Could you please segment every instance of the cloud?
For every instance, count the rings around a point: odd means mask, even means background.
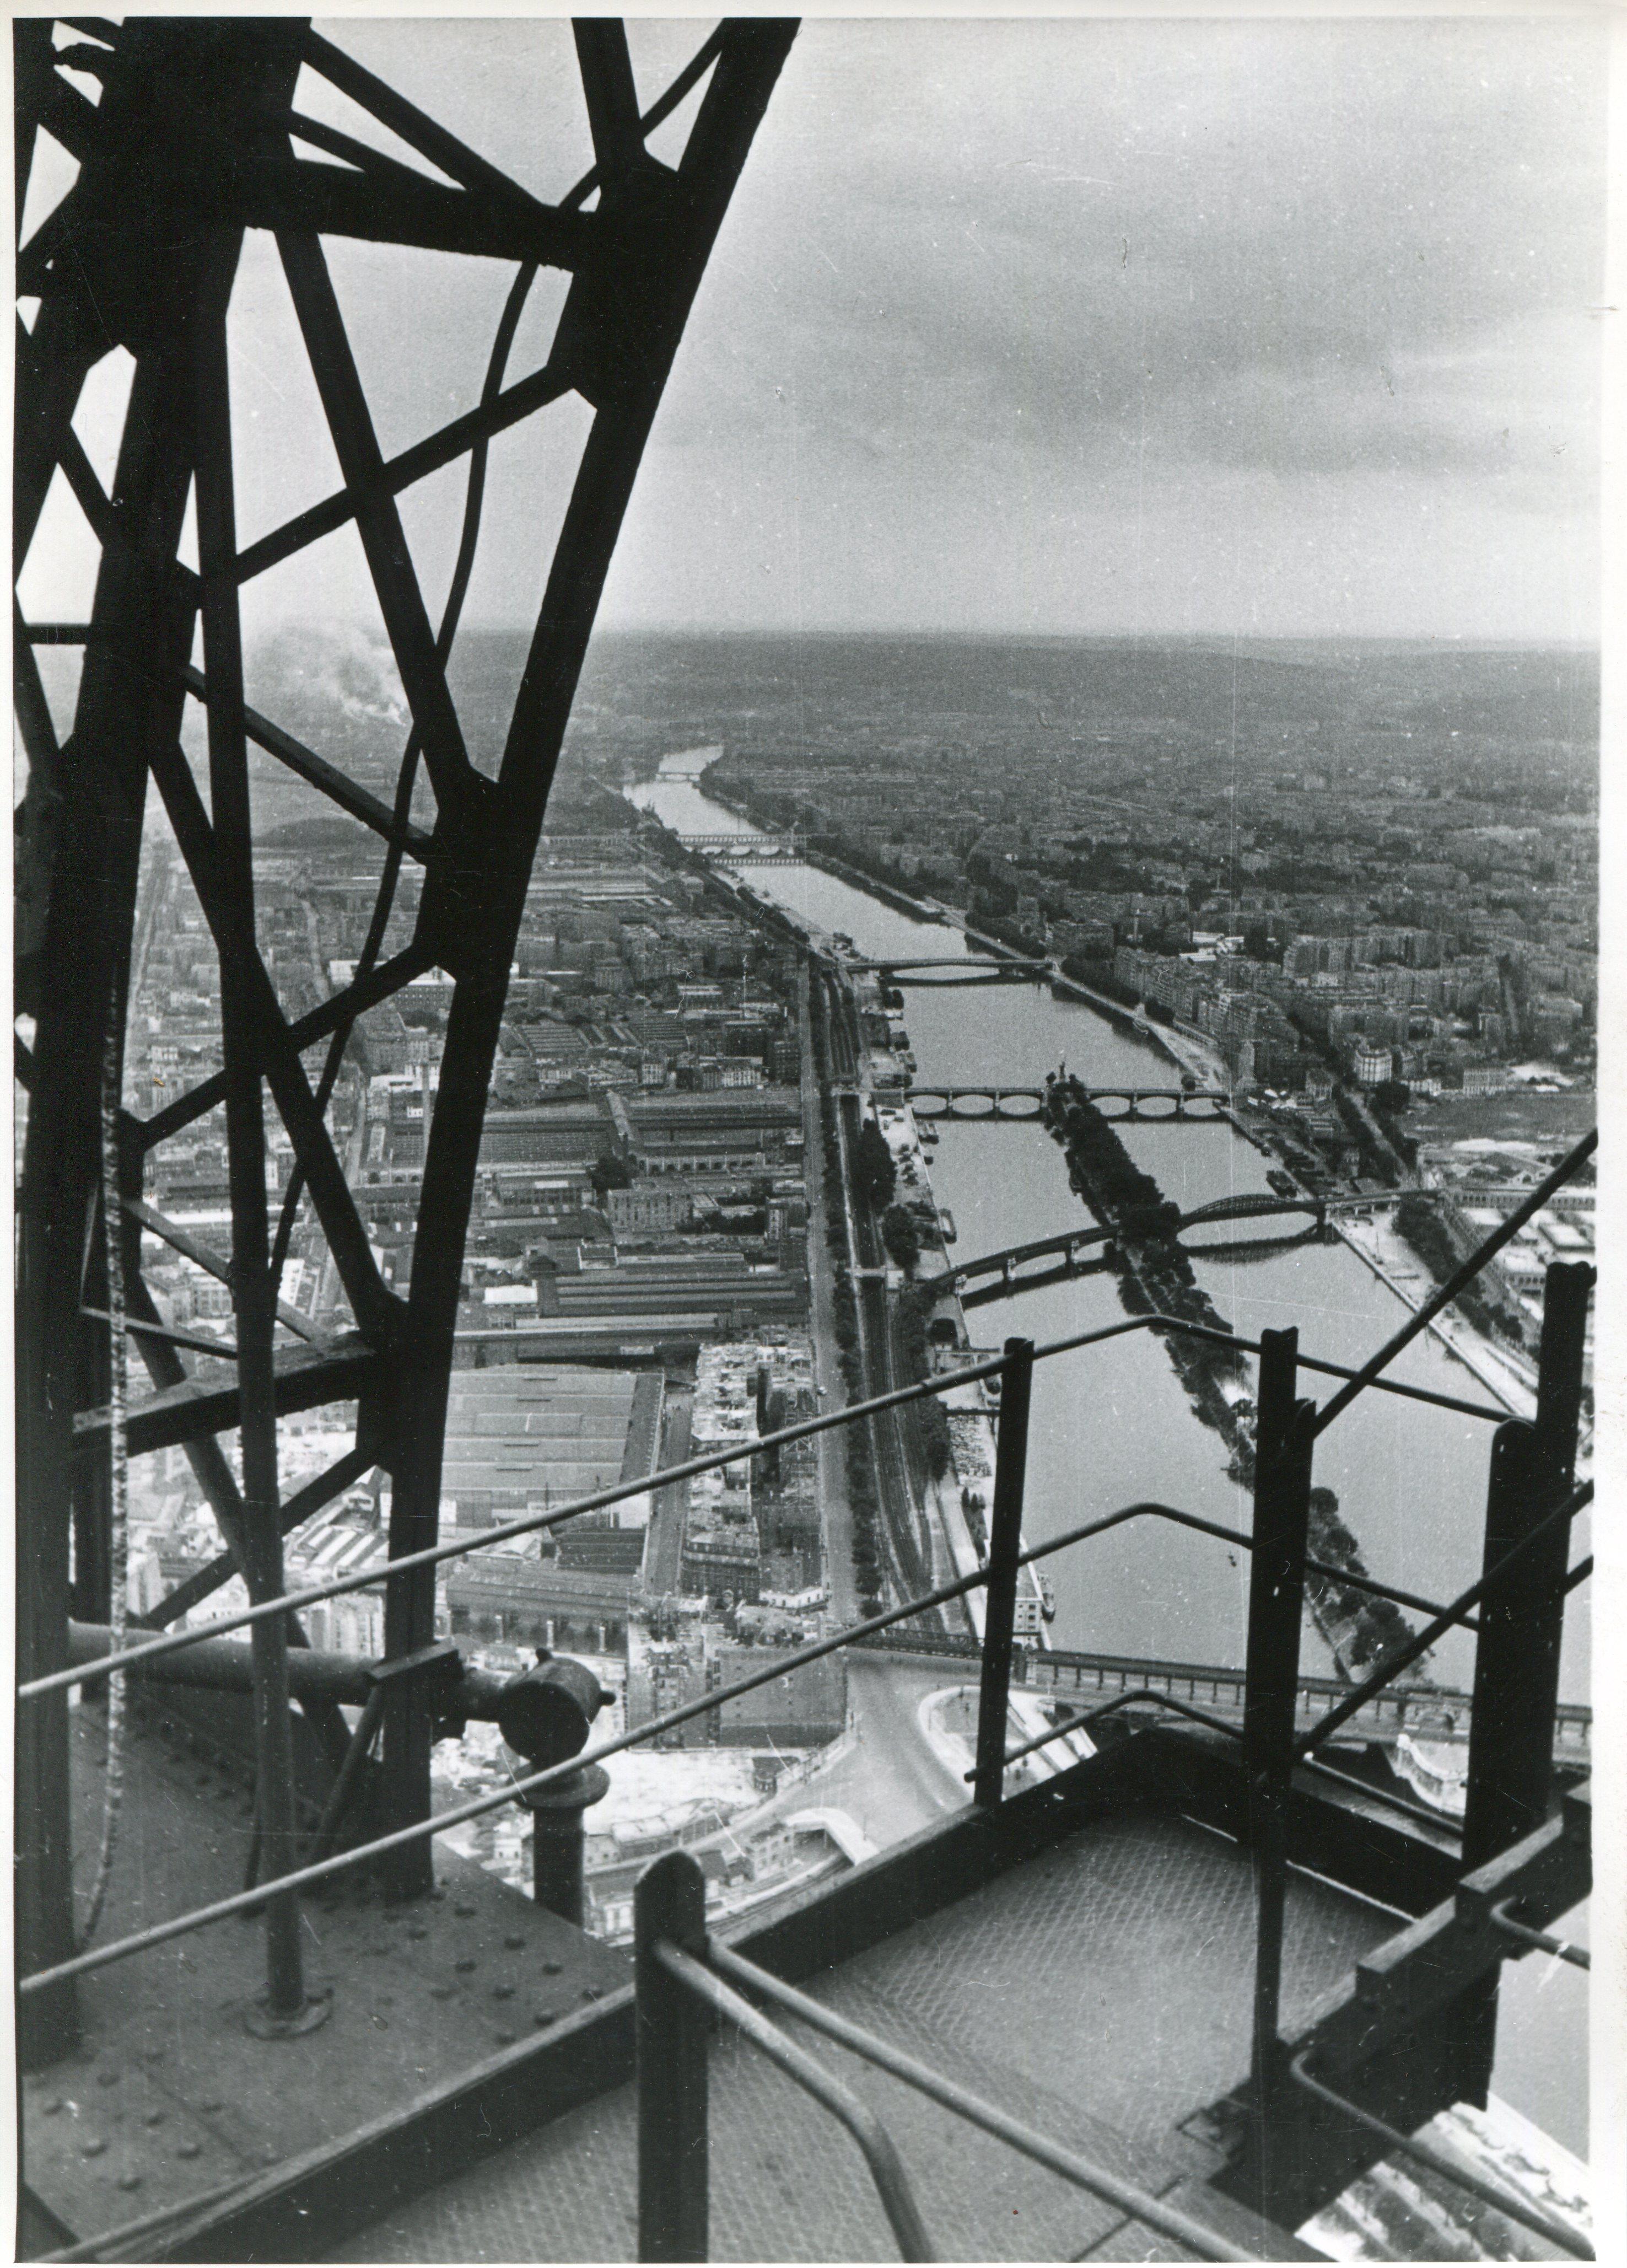
[[[1137,619],[1223,626],[1237,579],[1191,570],[1177,540],[1183,525],[1253,559],[1293,557],[1295,580],[1261,571],[1251,584],[1294,612],[1380,621],[1387,591],[1408,585],[1408,606],[1503,622],[1550,591],[1571,627],[1593,583],[1598,336],[1585,310],[1601,297],[1605,31],[1587,18],[814,20],[805,24],[749,158],[680,350],[606,600],[612,618],[827,622],[975,614],[975,561],[988,559],[987,622],[1088,628],[1135,585]],[[332,34],[543,195],[560,194],[585,151],[563,26],[522,20],[350,19]],[[335,262],[362,362],[392,438],[407,438],[468,405],[506,276],[441,281],[425,256],[405,295],[371,252]],[[536,581],[534,492],[493,484],[476,614],[520,619]],[[693,26],[647,24],[632,33],[645,99],[686,49]],[[279,468],[300,415],[261,389],[256,401]],[[1386,560],[1397,541],[1436,560],[1432,578]],[[1508,565],[1541,558],[1540,584]]]

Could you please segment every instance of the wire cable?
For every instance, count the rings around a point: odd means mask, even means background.
[[[100,1122],[103,1216],[109,1329],[109,1529],[111,1643],[115,1653],[125,1647],[128,1619],[129,1522],[127,1432],[129,1365],[122,1243],[124,1216],[120,1201],[118,1123],[121,1097],[120,987],[116,972],[111,993],[102,1071]],[[116,1671],[107,1680],[107,1751],[100,1845],[86,1914],[77,1938],[81,1951],[90,1944],[101,1915],[114,1864],[123,1793],[126,1680]]]

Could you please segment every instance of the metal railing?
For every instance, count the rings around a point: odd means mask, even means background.
[[[1567,2227],[1534,2208],[1525,2198],[1511,2194],[1503,2184],[1488,2182],[1430,2146],[1401,2131],[1316,2079],[1308,2069],[1308,2056],[1301,2054],[1290,2064],[1290,2076],[1295,2084],[1322,2103],[1383,2139],[1389,2151],[1400,2153],[1542,2239],[1568,2256],[1587,2261],[1594,2258],[1593,2248]]]
[[[636,1891],[640,2261],[696,2261],[709,2258],[707,2043],[710,2014],[729,2021],[842,2121],[858,2141],[904,2261],[938,2259],[895,2147],[873,2112],[755,2010],[744,1993],[765,1999],[821,2035],[1203,2260],[1248,2261],[1257,2257],[1231,2245],[1209,2227],[1061,2146],[793,1988],[706,1934],[704,1874],[690,1854],[674,1852],[647,1868]]]
[[[1292,1329],[1248,1341],[1155,1313],[1035,1345],[1011,1339],[1000,1355],[583,1497],[569,1505],[402,1556],[29,1681],[18,1689],[22,1702],[126,1673],[149,1674],[162,1659],[230,1631],[563,1524],[587,1513],[984,1380],[1001,1379],[994,1499],[987,1565],[822,1638],[556,1765],[21,1978],[25,1998],[314,1885],[561,1784],[568,1776],[917,1616],[987,1589],[974,1798],[983,1807],[1001,1802],[1006,1767],[1023,1755],[1140,1700],[1189,1719],[1241,1744],[1246,1763],[1259,1906],[1252,2065],[1263,2096],[1282,2074],[1278,2020],[1289,1786],[1297,1769],[1345,1781],[1314,1753],[1454,1625],[1474,1630],[1477,1643],[1463,1842],[1466,1870],[1526,1831],[1548,1802],[1560,1626],[1566,1596],[1592,1566],[1568,1567],[1569,1523],[1593,1491],[1573,1484],[1589,1267],[1550,1270],[1535,1424],[1380,1374],[1594,1149],[1591,1134],[1434,1297],[1358,1371],[1300,1356]],[[1444,1607],[1365,1577],[1352,1587],[1432,1614],[1430,1624],[1297,1738],[1299,1635],[1307,1572],[1351,1582],[1350,1571],[1313,1558],[1307,1547],[1314,1444],[1333,1418],[1369,1388],[1496,1422],[1483,1573]],[[1248,1548],[1252,1561],[1244,1723],[1239,1727],[1152,1687],[1120,1694],[1009,1754],[1006,1745],[1018,1571],[1139,1518],[1155,1518]],[[1034,1363],[1143,1330],[1175,1330],[1259,1355],[1254,1533],[1244,1534],[1159,1502],[1135,1503],[1079,1525],[1034,1549],[1020,1546],[1029,1392]],[[1301,1366],[1344,1381],[1321,1411],[1294,1393]],[[1366,1799],[1445,1823],[1362,1779],[1350,1783]],[[1522,1926],[1499,1917],[1503,1934],[1518,1940]]]

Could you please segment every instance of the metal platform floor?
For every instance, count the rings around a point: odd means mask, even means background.
[[[1101,1820],[801,1988],[1071,2148],[1161,2196],[1204,2179],[1218,2161],[1180,2126],[1247,2070],[1255,1898],[1248,1858],[1227,1839],[1181,1820],[1140,1815]],[[344,2261],[617,2261],[636,2257],[635,2096],[626,2085],[570,2112],[532,2137],[384,2218],[328,2257]],[[833,2121],[754,2050],[731,2034],[714,2045],[711,2067],[711,2256],[718,2260],[869,2261],[897,2255],[856,2147]],[[831,2044],[792,2029],[875,2108],[897,2142],[940,2257],[989,2260],[1179,2258],[1160,2239]],[[1285,2026],[1293,2024],[1395,1925],[1393,1917],[1316,1879],[1292,1876],[1283,1998]]]
[[[59,2222],[82,2239],[291,2161],[372,2121],[401,2114],[418,2095],[526,2037],[539,2036],[628,1984],[629,1956],[582,1935],[444,1845],[437,1852],[438,1893],[409,1907],[387,1907],[342,1880],[304,1908],[308,1984],[333,1989],[331,2018],[305,2036],[269,2041],[251,2037],[242,2018],[264,1981],[263,1931],[232,1918],[88,1977],[80,1989],[83,2035],[78,2045],[21,2083],[24,2176]],[[129,1725],[119,1845],[98,1941],[106,1941],[242,1887],[253,1813],[235,1771],[134,1715]],[[99,1711],[73,1712],[76,1841],[85,1877],[93,1871],[100,1829],[107,1733]]]

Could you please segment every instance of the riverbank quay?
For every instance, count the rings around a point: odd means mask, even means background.
[[[986,1563],[996,1464],[998,1406],[984,1381],[968,1381],[946,1393],[940,1400],[945,1432],[939,1440],[941,1465],[930,1461],[921,1493],[937,1565],[946,1579],[970,1574]],[[946,1257],[946,1232],[918,1124],[907,1101],[875,1095],[873,1111],[894,1163],[898,1189],[908,1210],[922,1222],[939,1261]],[[950,1375],[995,1351],[973,1349],[962,1303],[954,1291],[932,1298],[931,1317],[917,1314],[917,1359],[909,1366],[922,1377]],[[1020,1569],[1014,1625],[1020,1637],[1042,1643],[1047,1594],[1042,1579],[1033,1567]],[[887,1295],[900,1316],[921,1292],[912,1274],[896,1268],[888,1274]],[[961,1617],[981,1643],[985,1595],[977,1590],[960,1602]]]
[[[1064,1523],[1077,1499],[1083,1454],[1102,1489],[1127,1495],[1147,1487],[1226,1522],[1239,1515],[1226,1450],[1195,1416],[1166,1351],[1140,1337],[1065,1360],[1041,1383],[1041,1424],[1030,1444],[1028,1528],[1041,1540]],[[1330,1446],[1326,1466],[1372,1565],[1426,1595],[1447,1595],[1477,1538],[1485,1488],[1461,1422],[1368,1396]],[[1042,1084],[1063,1059],[1091,1080],[1146,1080],[1150,1030],[1136,1033],[1078,996],[1032,983],[990,990],[908,989],[909,1037],[926,1079]],[[1058,1643],[1114,1646],[1127,1654],[1233,1653],[1243,1644],[1242,1590],[1228,1555],[1194,1540],[1129,1530],[1083,1565],[1054,1566]],[[1410,1310],[1360,1257],[1334,1236],[1245,1251],[1191,1255],[1200,1281],[1248,1336],[1291,1314],[1306,1317],[1306,1342],[1314,1351],[1358,1364]],[[935,1189],[960,1226],[959,1251],[1016,1247],[1074,1214],[1065,1162],[1048,1140],[957,1121],[929,1151]],[[920,955],[983,954],[924,892],[910,914],[894,909],[872,889],[808,866],[771,865],[753,873],[753,886],[875,966]],[[1118,1128],[1130,1152],[1189,1211],[1221,1196],[1269,1193],[1265,1172],[1273,1147],[1226,1125],[1197,1138],[1139,1123]],[[1123,1310],[1111,1282],[1082,1273],[1078,1279],[1024,1287],[977,1317],[980,1341],[1110,1321]],[[718,834],[744,824],[677,778],[635,793],[683,834]],[[1446,1349],[1430,1335],[1402,1360],[1411,1383],[1456,1392]],[[1586,1645],[1567,1656],[1569,1685],[1579,1698]],[[1424,1523],[1403,1510],[1423,1488],[1435,1511]],[[1454,1643],[1440,1655],[1454,1683],[1462,1666]]]
[[[1535,1373],[1519,1358],[1490,1344],[1471,1323],[1448,1311],[1428,1323],[1428,1333],[1498,1398],[1513,1416],[1530,1419],[1536,1414]],[[1434,1295],[1438,1285],[1387,1221],[1381,1216],[1355,1223],[1331,1219],[1329,1223],[1342,1241],[1397,1299],[1416,1312]]]

